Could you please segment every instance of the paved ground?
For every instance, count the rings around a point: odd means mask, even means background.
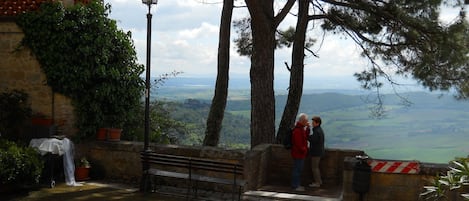
[[[165,201],[179,201],[188,200],[184,197],[187,192],[185,189],[168,187],[162,187],[157,192],[144,194],[140,192],[138,188],[121,184],[110,183],[94,181],[82,182],[83,186],[68,186],[63,183],[59,183],[55,188],[50,188],[46,186],[30,192],[26,194],[17,194],[13,196],[1,196],[0,200],[23,201],[142,201],[146,200]],[[273,185],[263,187],[257,191],[252,191],[248,192],[243,196],[244,200],[268,201],[275,200],[299,200],[322,201],[337,201],[340,196],[341,190],[340,186],[324,186],[320,188],[312,188],[306,187],[306,192],[294,192],[291,188],[284,186],[277,186]],[[231,200],[231,193],[217,193],[210,191],[198,191],[198,200],[209,200],[213,201],[226,200]],[[238,199],[236,194],[235,200]]]
[[[303,192],[298,192],[291,189],[292,188],[288,186],[276,185],[270,185],[264,186],[257,190],[263,191],[283,193],[296,194],[302,195],[317,196],[332,198],[339,198],[341,195],[342,191],[342,187],[338,185],[326,185],[328,184],[324,185],[319,188],[313,188],[306,186],[305,187],[305,191]]]
[[[141,193],[135,188],[118,184],[112,184],[101,182],[84,182],[82,186],[68,186],[63,183],[58,184],[55,188],[44,187],[35,191],[30,192],[26,195],[16,195],[15,198],[10,197],[8,200],[17,201],[85,201],[109,201],[107,200],[116,201],[141,201],[145,200],[166,201],[181,201],[186,199],[179,197],[162,195],[155,193],[150,193],[145,195]]]

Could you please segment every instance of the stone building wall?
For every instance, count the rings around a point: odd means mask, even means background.
[[[24,35],[22,31],[16,24],[13,17],[0,17],[0,91],[11,90],[15,89],[23,91],[29,95],[29,101],[34,114],[42,114],[49,118],[54,117],[55,123],[58,127],[60,134],[70,136],[77,132],[74,126],[74,117],[70,99],[60,94],[52,92],[51,88],[46,85],[46,78],[40,67],[40,65],[32,53],[28,48],[18,48],[21,41]]]

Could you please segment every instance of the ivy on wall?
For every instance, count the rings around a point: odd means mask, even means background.
[[[137,63],[136,53],[130,32],[125,32],[117,28],[116,21],[107,17],[111,9],[109,4],[104,5],[97,0],[85,5],[78,4],[65,8],[61,3],[55,2],[43,3],[37,11],[29,12],[18,16],[17,23],[22,29],[24,33],[22,45],[30,48],[38,60],[46,76],[48,85],[56,92],[64,94],[72,99],[72,103],[75,108],[76,125],[81,137],[89,137],[93,135],[98,127],[116,127],[123,128],[126,133],[133,129],[128,129],[135,123],[139,110],[141,97],[144,87],[144,82],[139,76],[144,70],[143,65]]]

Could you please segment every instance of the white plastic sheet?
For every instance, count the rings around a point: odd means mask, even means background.
[[[30,142],[30,147],[36,148],[42,156],[48,153],[59,155],[63,155],[64,153],[64,151],[63,140],[61,140],[54,138],[39,138],[35,139],[32,139]]]
[[[54,138],[39,138],[37,139],[32,139],[30,142],[30,147],[36,148],[41,155],[44,155],[48,153],[55,154],[63,156],[63,163],[65,179],[66,184],[70,186],[82,186],[75,181],[74,173],[75,169],[74,158],[74,144],[67,138],[63,138],[62,140]]]

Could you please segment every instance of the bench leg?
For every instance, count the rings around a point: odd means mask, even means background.
[[[198,195],[198,181],[196,181],[196,184],[194,189],[193,189],[195,193],[194,197],[197,199]]]
[[[151,181],[150,181],[151,179],[149,174],[144,174],[141,181],[140,187],[140,191],[144,193],[148,192],[148,191],[151,186]]]
[[[151,178],[151,186],[152,188],[151,187],[152,192],[157,192],[158,179],[156,175],[152,175]]]
[[[192,182],[189,178],[186,182],[187,189],[186,196],[186,200],[190,200],[191,196],[191,193],[190,192],[192,188]]]
[[[238,201],[242,200],[241,199],[241,194],[242,190],[241,192],[242,188],[240,185],[238,192]]]

